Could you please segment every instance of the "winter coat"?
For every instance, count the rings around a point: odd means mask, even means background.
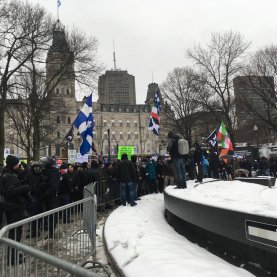
[[[202,157],[203,153],[201,149],[196,149],[193,154],[193,159],[196,164],[200,165],[202,162]]]
[[[154,161],[148,161],[146,165],[146,169],[148,174],[148,179],[151,180],[156,180],[156,171],[157,163]]]
[[[15,171],[5,168],[3,172],[2,180],[2,184],[4,200],[4,207],[6,211],[18,209],[26,209],[29,200],[29,196],[28,193],[30,193],[31,189],[32,188],[28,185],[24,184],[18,179],[18,176]]]
[[[60,182],[59,189],[58,193],[59,195],[70,194],[72,190],[72,180],[73,174],[69,172],[62,174],[60,178],[61,178]]]
[[[60,182],[60,174],[57,168],[48,168],[42,175],[42,180],[43,194],[44,202],[46,210],[48,210],[56,208],[59,206],[58,195],[59,188]]]
[[[175,137],[170,138],[167,146],[167,150],[170,155],[172,159],[177,159],[183,157],[180,153],[179,155],[178,148],[178,141],[179,137],[177,136],[173,136]]]
[[[173,161],[167,161],[164,166],[163,175],[164,176],[169,176],[173,177],[174,175],[173,167],[172,162]]]
[[[117,175],[119,182],[123,182],[126,183],[131,182],[135,182],[136,180],[136,170],[132,162],[128,160],[121,160],[118,165],[117,168]]]
[[[31,194],[32,196],[35,200],[37,204],[43,205],[43,190],[44,192],[43,183],[43,177],[41,173],[34,173],[31,169],[26,175],[24,182],[31,187]]]

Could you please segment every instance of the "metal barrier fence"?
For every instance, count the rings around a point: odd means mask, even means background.
[[[114,179],[110,177],[102,177],[95,183],[94,192],[97,198],[97,206],[101,206],[105,205],[109,203],[115,203],[115,202],[120,200],[120,186],[118,182]]]
[[[86,268],[98,267],[102,265],[94,261],[94,257],[96,253],[96,200],[93,194],[94,184],[89,184],[84,191],[84,199],[32,217],[8,225],[0,230],[0,276],[14,276],[86,276],[96,277],[103,276],[81,267],[89,264],[93,265]],[[92,260],[88,260],[91,256]],[[104,267],[104,271],[108,273]]]

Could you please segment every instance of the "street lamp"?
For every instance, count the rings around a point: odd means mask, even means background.
[[[258,135],[257,137],[258,130],[258,126],[256,124],[253,126],[253,130],[255,134],[256,143],[257,155],[256,153],[258,159],[259,156],[259,152],[258,141]]]
[[[110,162],[110,130],[111,126],[108,122],[107,127],[109,128],[107,129],[108,141],[108,162]]]

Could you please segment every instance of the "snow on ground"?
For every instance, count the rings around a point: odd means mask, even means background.
[[[173,228],[168,225],[164,217],[164,205],[163,194],[151,194],[143,197],[135,207],[126,206],[126,207],[121,206],[114,211],[108,218],[105,225],[104,233],[109,251],[126,276],[130,277],[153,276],[165,277],[202,276],[208,277],[255,276],[245,270],[234,266],[230,264],[197,245],[192,243],[182,236],[175,232]],[[236,210],[241,210],[252,213],[268,216],[277,216],[277,188],[269,188],[259,185],[237,181],[228,182],[226,181],[210,182],[197,185],[192,181],[188,181],[188,189],[174,189],[174,187],[167,187],[166,192],[185,199],[215,206]]]
[[[176,190],[172,185],[166,188],[167,193],[176,197],[199,203],[206,204],[210,206],[219,207],[231,210],[239,211],[243,211],[247,213],[277,218],[277,187],[270,188],[266,186],[238,181],[224,181],[208,182],[214,179],[205,179],[203,184],[197,184],[193,181],[187,181],[188,189],[182,190]]]

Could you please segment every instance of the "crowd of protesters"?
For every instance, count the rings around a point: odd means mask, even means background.
[[[6,167],[0,167],[0,227],[3,227],[3,212],[6,216],[6,223],[9,224],[34,215],[83,199],[83,191],[85,186],[102,178],[109,178],[112,193],[114,191],[112,186],[120,187],[120,201],[123,206],[135,206],[142,195],[153,193],[162,193],[166,186],[172,185],[180,189],[186,189],[186,180],[193,180],[200,183],[207,177],[225,180],[231,180],[236,176],[245,177],[252,176],[252,174],[264,176],[277,176],[277,158],[268,159],[264,157],[253,162],[248,159],[231,156],[226,159],[220,159],[215,152],[202,149],[199,143],[195,143],[185,156],[177,153],[178,136],[172,134],[168,146],[168,154],[161,156],[138,157],[134,155],[129,161],[127,154],[123,154],[120,160],[103,162],[99,160],[92,160],[90,164],[86,163],[72,165],[63,163],[59,168],[52,157],[44,157],[37,161],[32,161],[29,166],[20,162],[16,156],[8,155],[6,159]],[[18,241],[21,239],[21,230],[11,231],[8,236]],[[31,226],[30,236],[37,236],[35,226]],[[55,220],[50,219],[48,224],[55,224]],[[48,226],[49,230],[54,230],[56,226]],[[71,219],[64,218],[64,224]]]

